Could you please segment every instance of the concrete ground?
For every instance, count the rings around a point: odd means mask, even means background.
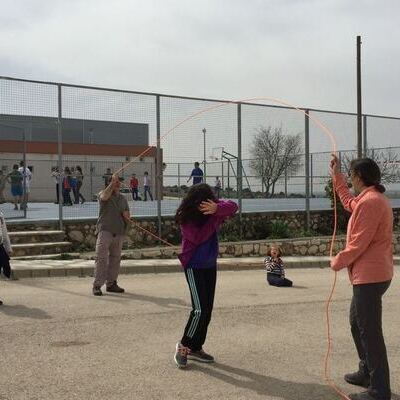
[[[105,295],[99,299],[90,294],[91,279],[74,277],[25,279],[0,282],[0,297],[5,303],[0,309],[0,400],[141,399],[175,400],[180,399],[233,399],[335,400],[339,398],[323,381],[323,360],[326,347],[324,307],[333,275],[330,269],[291,269],[287,275],[296,283],[294,288],[274,288],[266,285],[263,271],[224,271],[219,273],[215,308],[205,349],[215,355],[217,363],[209,366],[191,362],[186,370],[178,370],[173,361],[174,345],[181,335],[189,312],[188,292],[182,273],[130,275],[120,275],[120,283],[128,291],[123,295]],[[351,289],[345,272],[339,274],[332,314],[334,353],[332,363],[332,379],[346,392],[360,390],[344,383],[341,376],[357,367],[357,360],[348,325],[348,312]],[[400,282],[395,279],[384,300],[384,328],[391,367],[393,393],[400,394],[400,352],[398,334],[400,326],[399,297]]]

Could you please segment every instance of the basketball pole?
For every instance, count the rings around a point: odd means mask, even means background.
[[[206,183],[207,176],[206,163],[206,128],[203,128],[202,132],[203,134],[203,155],[204,171],[203,176],[204,174],[204,183]]]

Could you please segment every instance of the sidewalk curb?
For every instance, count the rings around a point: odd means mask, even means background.
[[[51,260],[21,261],[16,260],[12,262],[13,274],[13,279],[32,278],[55,277],[78,277],[93,276],[94,268],[94,261],[90,260]],[[168,260],[164,259],[146,259],[144,260],[122,260],[121,265],[120,274],[136,274],[159,273],[182,272],[182,267],[177,259]],[[264,270],[263,257],[243,257],[241,258],[222,258],[218,259],[218,267],[219,271]],[[301,268],[329,268],[330,264],[329,257],[312,257],[286,257],[284,261],[286,269]],[[394,260],[395,266],[400,265],[400,257],[395,255]]]

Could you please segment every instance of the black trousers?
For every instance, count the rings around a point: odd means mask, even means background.
[[[149,194],[150,200],[153,201],[153,197],[152,195],[150,186],[144,186],[144,201],[147,201],[147,194]]]
[[[384,400],[390,399],[391,393],[389,368],[385,343],[382,328],[382,297],[390,285],[391,281],[386,282],[356,285],[353,286],[353,296],[350,308],[350,325],[353,338],[358,354],[360,360],[359,367],[361,372],[370,377],[370,386],[368,390],[373,397]]]
[[[283,278],[275,274],[271,273],[267,273],[267,280],[269,284],[273,286],[284,287],[291,287],[293,284],[294,283],[290,280],[286,278]]]
[[[0,244],[0,274],[2,270],[3,272],[3,274],[8,278],[12,277],[11,276],[10,258],[7,253],[3,245],[4,244]]]
[[[76,191],[76,195],[74,192],[75,199],[75,203],[78,204],[79,204],[79,200],[82,200],[80,201],[85,202],[85,198],[83,196],[80,191],[83,184],[81,181],[79,181],[77,182]]]
[[[191,296],[192,308],[183,336],[181,340],[182,345],[189,348],[193,351],[200,351],[206,339],[208,327],[210,322],[212,313],[215,293],[216,279],[217,273],[215,268],[206,268],[200,269],[186,268],[185,271],[186,279],[188,283]]]
[[[139,200],[138,192],[138,188],[131,188],[132,193],[132,197],[133,201],[135,201]]]
[[[70,195],[71,189],[69,188],[64,188],[63,191],[63,204],[66,205],[72,205],[72,200]]]

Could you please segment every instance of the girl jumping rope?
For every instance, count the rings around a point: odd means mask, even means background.
[[[182,251],[179,258],[183,267],[191,295],[192,309],[181,341],[177,343],[174,359],[179,368],[186,367],[188,359],[209,363],[214,362],[214,358],[203,350],[203,345],[206,339],[207,329],[210,322],[213,306],[216,282],[216,268],[218,253],[218,238],[217,234],[220,227],[226,219],[232,217],[239,207],[233,201],[224,201],[216,199],[214,192],[209,185],[203,183],[192,186],[176,212],[176,221],[181,226],[182,240]]]

